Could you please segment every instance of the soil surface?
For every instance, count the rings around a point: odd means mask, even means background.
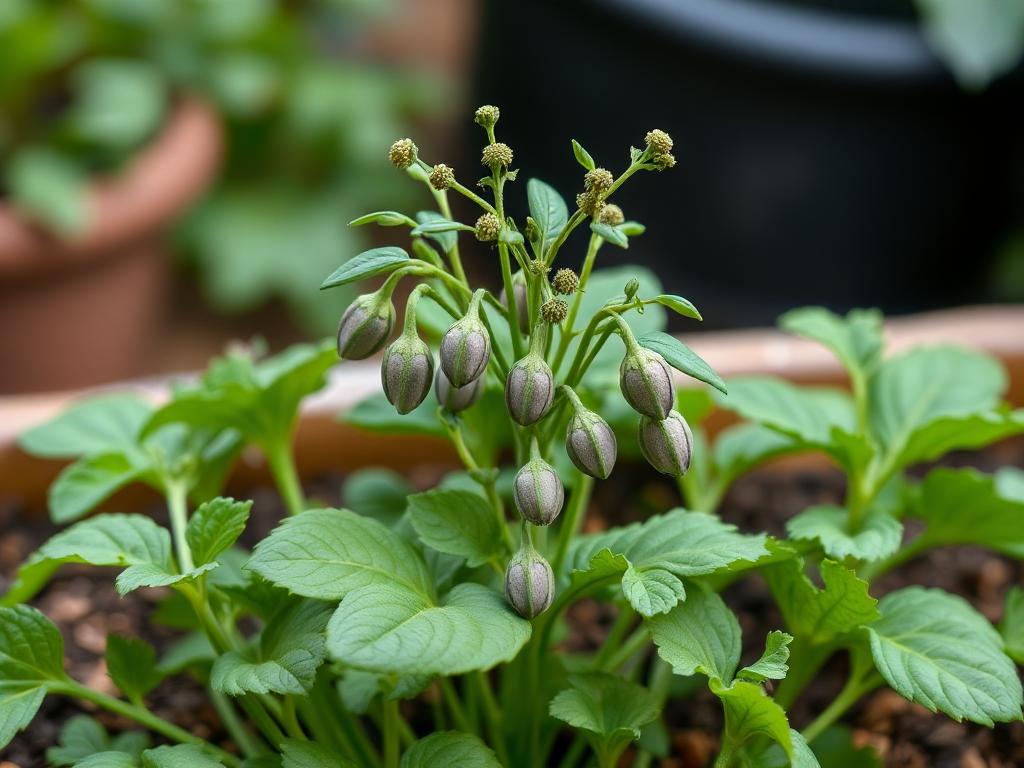
[[[1024,765],[1024,722],[991,728],[957,723],[908,702],[882,687],[849,712],[842,722],[858,746],[874,748],[886,768],[1010,768]],[[111,632],[143,637],[163,651],[181,635],[179,631],[146,622],[156,602],[167,593],[162,590],[141,590],[121,599],[113,589],[113,570],[66,566],[33,603],[57,623],[64,636],[68,672],[92,687],[116,694],[103,662],[106,635]],[[877,597],[911,583],[941,588],[962,595],[992,621],[1000,619],[1005,592],[1013,585],[1024,583],[1022,564],[971,547],[933,551],[875,582],[871,592]],[[746,531],[762,530],[782,536],[785,520],[812,503],[841,501],[844,478],[837,472],[817,469],[759,470],[740,480],[725,498],[721,516]],[[655,763],[667,768],[703,768],[713,761],[722,714],[717,700],[701,686],[695,696],[670,700],[667,710],[672,757]],[[594,530],[648,516],[680,503],[676,490],[650,473],[617,471],[603,486],[588,514],[586,528]],[[33,768],[46,765],[44,754],[68,718],[84,711],[97,716],[114,733],[133,727],[129,722],[60,697],[48,697],[35,721],[0,754],[0,768]],[[155,713],[201,736],[233,749],[199,683],[180,675],[166,681],[146,698]],[[743,664],[759,656],[766,632],[784,627],[764,582],[755,575],[728,587],[723,597],[738,614],[745,642]],[[18,505],[0,502],[0,592],[17,565],[56,529],[41,520],[26,526]],[[846,660],[838,655],[807,688],[789,714],[795,728],[803,727],[833,699],[845,680]],[[586,600],[571,609],[569,646],[582,650],[598,648],[614,616],[612,607]],[[251,543],[265,535],[284,512],[272,490],[255,488],[253,520],[245,537]],[[1024,466],[1024,442],[946,461],[952,464],[972,464],[988,471],[1006,465]],[[334,476],[309,485],[309,495],[330,504],[338,503],[342,478]],[[435,478],[413,477],[414,486],[428,487]],[[158,520],[163,514],[157,506],[151,512]],[[625,755],[622,766],[631,763],[631,754]]]

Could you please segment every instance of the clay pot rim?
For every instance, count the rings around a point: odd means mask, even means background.
[[[0,199],[0,279],[75,267],[117,255],[120,246],[143,238],[173,219],[206,189],[220,162],[223,138],[220,120],[214,110],[198,97],[186,95],[175,100],[162,130],[116,174],[95,179],[87,191],[90,220],[84,231],[70,238],[63,239],[47,231],[17,210],[12,204]]]

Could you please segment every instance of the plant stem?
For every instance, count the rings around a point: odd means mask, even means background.
[[[503,286],[506,298],[504,307],[506,320],[512,340],[514,354],[517,360],[524,355],[525,346],[517,315],[514,287],[508,250],[506,244],[500,243],[498,246]]]
[[[443,676],[438,678],[439,684],[446,703],[452,716],[453,721],[458,729],[470,733],[475,733],[467,717],[458,694],[449,678]]]
[[[153,714],[146,709],[89,688],[76,681],[69,679],[50,687],[52,692],[59,693],[91,702],[102,708],[133,721],[175,742],[195,745],[218,759],[226,765],[234,768],[241,765],[239,758],[212,744]]]
[[[586,286],[594,264],[598,250],[604,241],[600,236],[592,233],[580,274],[577,289],[567,317],[563,325],[563,329],[552,365],[553,371],[557,374],[567,352],[572,339],[576,320],[579,312]]]
[[[393,700],[385,696],[382,702],[383,712],[384,762],[385,768],[398,768],[400,748],[399,737],[399,717],[398,700]]]
[[[447,254],[451,264],[453,273],[460,281],[468,286],[468,281],[461,262],[457,238],[451,251]],[[447,219],[452,220],[452,215],[446,191],[442,190],[435,190],[427,183],[433,193],[440,212]]]
[[[249,731],[236,712],[233,704],[226,695],[209,686],[211,701],[219,716],[221,721],[233,740],[239,747],[246,757],[254,757],[266,753],[266,749],[258,738]]]
[[[644,649],[650,643],[650,635],[645,625],[641,624],[628,639],[623,642],[621,646],[612,653],[605,662],[603,670],[613,672],[617,670],[638,652]]]
[[[502,727],[503,715],[495,698],[487,672],[479,671],[475,673],[474,678],[479,688],[480,696],[491,744],[494,748],[500,763],[506,766],[510,765],[509,757]]]
[[[277,440],[265,447],[265,453],[272,474],[281,496],[290,515],[298,515],[306,508],[306,502],[301,487],[291,451],[291,439],[287,438]]]
[[[608,668],[607,661],[616,648],[620,647],[622,638],[629,630],[635,619],[635,611],[629,606],[625,604],[620,604],[618,614],[612,626],[607,634],[601,647],[595,656],[592,664],[594,668],[599,670]]]
[[[187,540],[186,533],[188,519],[187,502],[187,489],[181,481],[168,483],[166,487],[166,497],[168,508],[170,524],[178,565],[182,572],[190,571],[195,567]]]
[[[853,665],[853,669],[844,687],[838,695],[801,733],[809,744],[837,720],[864,695],[880,685],[883,678],[869,665],[860,663],[855,659]]]
[[[737,745],[733,742],[731,738],[724,737],[722,743],[719,753],[714,764],[714,768],[728,768],[732,765],[734,760],[737,755]]]
[[[290,695],[285,695],[282,710],[282,722],[288,735],[292,738],[302,740],[308,740],[308,739],[299,722],[296,715],[296,703],[294,697]]]
[[[556,551],[551,563],[553,570],[556,574],[560,572],[565,560],[571,542],[582,525],[584,514],[589,503],[595,479],[575,469],[575,481],[571,498],[560,527]]]

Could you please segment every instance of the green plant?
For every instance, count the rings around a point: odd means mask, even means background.
[[[77,0],[55,3],[44,0],[8,0],[0,10],[0,42],[5,50],[0,75],[0,161],[4,170],[0,192],[28,214],[61,235],[73,235],[89,223],[85,189],[93,176],[116,172],[158,131],[182,93],[198,94],[217,109],[226,129],[224,170],[218,184],[177,231],[181,250],[196,267],[208,298],[220,311],[245,311],[273,298],[283,298],[307,328],[319,334],[328,333],[335,319],[333,302],[309,294],[340,252],[360,250],[360,235],[341,226],[357,205],[402,194],[399,187],[368,164],[379,136],[397,132],[405,115],[420,114],[439,100],[437,85],[425,78],[388,72],[338,42],[370,22],[372,4],[355,0],[144,0]]]
[[[28,724],[46,694],[77,696],[135,721],[175,745],[148,750],[145,736],[109,736],[92,721],[73,719],[49,757],[52,764],[98,765],[395,766],[614,766],[636,740],[634,765],[647,766],[668,748],[663,707],[706,686],[720,701],[724,718],[716,768],[835,765],[822,734],[861,696],[883,684],[937,712],[987,725],[1021,718],[1022,691],[1013,660],[1023,658],[1024,599],[1013,590],[998,631],[960,597],[916,586],[874,598],[872,580],[930,547],[971,543],[1015,557],[1024,556],[1024,475],[935,468],[918,482],[905,474],[909,467],[1024,431],[1024,413],[1001,406],[1005,374],[985,355],[952,347],[922,348],[885,359],[880,315],[862,310],[843,318],[817,308],[785,315],[783,327],[826,344],[848,369],[852,391],[799,387],[774,379],[735,379],[728,386],[688,347],[662,331],[665,309],[700,318],[686,299],[662,292],[654,276],[637,268],[593,269],[605,243],[624,247],[643,229],[606,200],[633,174],[672,166],[670,137],[653,130],[618,177],[603,170],[577,142],[572,149],[586,172],[574,212],[540,180],[527,183],[530,215],[521,229],[504,214],[505,185],[515,180],[511,150],[495,141],[496,107],[482,107],[476,117],[487,132],[485,199],[457,181],[450,168],[425,163],[409,139],[394,143],[391,161],[434,190],[440,214],[377,212],[355,221],[408,228],[416,259],[399,247],[376,248],[350,258],[323,284],[327,287],[386,274],[382,287],[347,309],[336,344],[347,358],[383,349],[382,392],[344,415],[367,430],[447,436],[465,467],[418,494],[393,473],[370,469],[347,478],[344,509],[310,508],[297,482],[289,448],[300,400],[320,387],[336,353],[329,345],[301,347],[261,362],[235,352],[157,409],[125,397],[87,403],[24,435],[22,444],[37,455],[78,457],[53,485],[50,508],[62,523],[83,516],[127,482],[145,481],[166,495],[170,530],[141,515],[97,514],[56,535],[25,563],[0,612],[0,744]],[[121,567],[118,590],[161,585],[171,590],[158,610],[192,633],[160,659],[141,641],[109,640],[108,669],[125,698],[96,693],[63,673],[60,635],[41,613],[23,605],[65,561]],[[740,531],[713,514],[732,481],[769,458],[801,451],[825,452],[848,474],[846,503],[809,508],[789,521],[787,540]],[[678,481],[688,505],[626,526],[581,534],[595,481],[638,453]],[[265,453],[290,516],[248,553],[239,547],[251,504],[217,496],[225,468],[246,443]],[[204,681],[241,756],[184,732],[147,711],[144,696],[162,677],[187,669]],[[766,634],[762,656],[742,666],[740,625],[719,592],[756,572],[768,582],[786,626]],[[798,732],[786,713],[811,678],[838,652],[849,655],[849,681],[830,706]],[[585,598],[609,602],[616,617],[600,650],[570,653],[562,643],[567,608]],[[497,262],[508,302],[465,281],[458,235],[471,231]],[[701,425],[713,402],[706,389],[675,390],[670,366],[708,385],[720,403],[749,419],[709,442]],[[591,230],[580,273],[548,275],[574,230],[586,221]],[[399,338],[390,344],[393,290],[402,279],[415,278]],[[474,227],[449,219],[448,190],[473,200],[484,211]],[[924,520],[924,531],[904,542],[903,519]],[[845,746],[851,765],[874,765],[872,756]]]

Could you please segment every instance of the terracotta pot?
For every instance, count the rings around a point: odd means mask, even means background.
[[[153,350],[151,342],[162,315],[167,288],[167,265],[161,237],[177,216],[208,187],[221,157],[221,127],[215,114],[204,103],[185,97],[175,106],[163,131],[116,176],[97,180],[89,191],[90,224],[84,232],[66,241],[44,231],[7,204],[0,201],[0,393],[53,390],[97,384],[139,374]]]

